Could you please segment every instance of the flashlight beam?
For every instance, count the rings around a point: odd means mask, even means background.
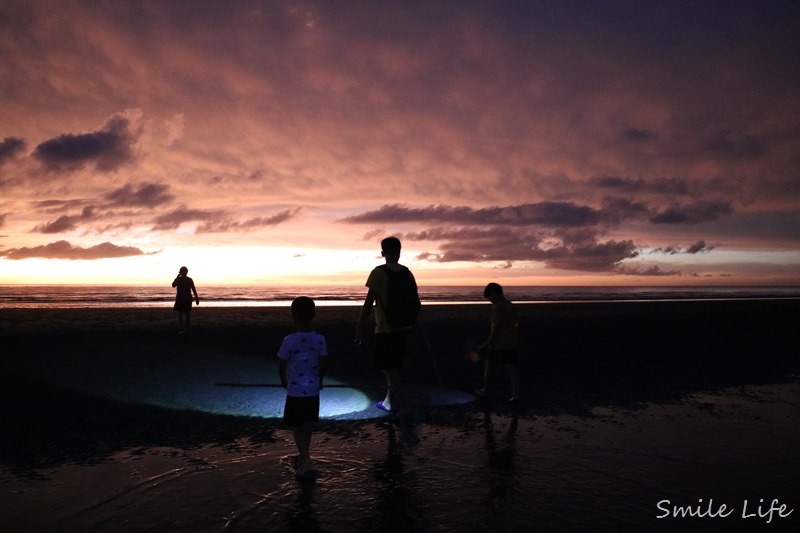
[[[214,386],[227,387],[257,387],[278,388],[282,388],[282,385],[278,383],[256,383],[234,382],[216,382]],[[374,388],[372,389],[385,388],[385,386],[369,385],[360,385],[332,384],[323,384],[322,389],[333,388],[362,389],[367,389]]]

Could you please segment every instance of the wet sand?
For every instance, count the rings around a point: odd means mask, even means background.
[[[81,372],[131,373],[136,362],[158,371],[154,361],[184,358],[187,378],[200,364],[201,354],[216,353],[231,361],[258,360],[269,367],[281,338],[292,329],[286,308],[195,308],[191,336],[177,337],[174,314],[168,309],[0,310],[0,430],[0,523],[5,531],[70,529],[100,531],[184,530],[191,531],[492,531],[795,530],[800,524],[800,425],[799,361],[796,357],[798,302],[786,301],[519,304],[522,376],[526,400],[513,407],[504,401],[510,391],[502,374],[490,398],[459,405],[420,405],[412,430],[420,443],[410,446],[406,431],[376,410],[374,419],[321,421],[312,446],[322,477],[314,483],[295,480],[290,465],[295,452],[290,435],[278,420],[125,402],[75,387],[57,377],[80,364]],[[421,323],[412,334],[407,380],[416,386],[469,392],[479,382],[482,367],[464,358],[464,340],[486,336],[488,309],[486,305],[427,306]],[[315,327],[328,338],[332,377],[346,383],[381,385],[366,348],[359,351],[352,343],[357,307],[320,307]],[[674,505],[691,506],[703,517],[673,517]],[[383,392],[377,387],[363,390],[375,402]],[[258,376],[252,381],[268,381],[275,376]]]

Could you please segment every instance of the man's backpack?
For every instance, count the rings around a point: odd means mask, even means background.
[[[387,300],[383,308],[384,314],[390,326],[396,328],[409,327],[414,325],[421,309],[421,304],[416,283],[408,268],[401,265],[401,269],[396,272],[387,265],[381,265],[381,269],[387,274]]]

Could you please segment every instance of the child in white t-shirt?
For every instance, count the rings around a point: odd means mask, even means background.
[[[287,393],[284,414],[284,422],[292,428],[294,439],[299,452],[296,468],[296,477],[315,477],[319,474],[314,468],[309,452],[313,423],[319,420],[320,391],[323,387],[323,379],[327,354],[325,337],[311,329],[311,323],[315,315],[315,305],[313,299],[306,297],[298,297],[291,303],[291,312],[297,331],[285,337],[278,352],[280,377],[282,385]]]

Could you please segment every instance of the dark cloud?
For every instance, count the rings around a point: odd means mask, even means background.
[[[285,177],[272,170],[263,169],[263,168],[248,172],[241,172],[230,175],[217,175],[209,177],[206,181],[209,186],[215,186],[230,185],[239,186],[250,184],[257,184],[266,182],[273,183],[277,180],[280,180]]]
[[[683,254],[689,254],[693,255],[699,253],[706,253],[714,249],[714,246],[708,246],[704,240],[700,240],[685,248],[678,246],[671,246],[655,248],[649,253],[657,254],[657,253],[670,255]]]
[[[691,245],[687,248],[686,253],[691,254],[695,254],[703,252],[703,253],[708,252],[715,248],[712,246],[707,246],[706,241],[701,240]]]
[[[723,129],[714,133],[704,146],[704,150],[717,156],[724,158],[744,159],[758,157],[764,155],[767,151],[766,146],[759,140],[751,135],[734,133],[728,129]]]
[[[619,241],[611,240],[604,242],[593,242],[572,246],[564,245],[545,250],[533,258],[543,261],[547,267],[560,269],[596,272],[610,272],[617,268],[619,263],[626,259],[631,259],[639,255],[638,247],[630,240]]]
[[[661,247],[653,249],[650,253],[655,254],[662,254],[673,255],[678,254],[682,252],[682,248],[675,246],[668,246],[666,247]]]
[[[534,204],[476,209],[467,207],[431,206],[424,208],[412,208],[402,205],[385,205],[378,209],[348,218],[344,222],[355,223],[439,222],[448,226],[437,226],[400,235],[402,239],[413,241],[442,241],[438,251],[428,251],[419,255],[418,259],[439,262],[498,262],[508,268],[513,262],[524,261],[542,262],[547,267],[567,270],[610,271],[621,261],[635,257],[639,254],[639,248],[630,240],[599,241],[600,230],[597,226],[601,221],[613,217],[609,213],[567,202],[543,202]],[[614,216],[618,218],[647,212],[646,207],[620,201],[617,205],[608,205],[605,210],[616,209]]]
[[[131,130],[131,122],[124,116],[119,114],[109,118],[100,130],[88,133],[78,134],[64,134],[39,144],[36,148],[33,155],[48,169],[56,171],[69,171],[79,169],[91,164],[97,171],[106,172],[116,170],[122,166],[135,160],[134,149],[137,137]]]
[[[496,224],[514,226],[538,225],[548,227],[563,227],[593,225],[600,221],[601,213],[591,207],[577,205],[570,202],[542,202],[538,203],[503,207],[474,208],[463,206],[434,205],[423,208],[412,208],[401,204],[385,205],[376,210],[348,217],[340,221],[348,223],[382,223],[423,222],[445,222],[449,224]]]
[[[438,252],[426,252],[419,255],[418,259],[440,262],[466,261],[471,262],[498,262],[507,267],[518,261],[542,262],[549,268],[598,272],[610,272],[623,260],[635,257],[641,252],[631,240],[600,241],[598,225],[601,221],[617,221],[634,216],[642,217],[651,213],[645,205],[621,199],[608,201],[602,211],[568,202],[546,202],[479,209],[464,207],[438,206],[416,209],[401,205],[386,205],[377,210],[350,217],[344,221],[352,223],[433,222],[447,223],[448,227],[436,227],[404,234],[402,238],[413,241],[443,241]]]
[[[257,217],[241,221],[231,220],[229,215],[223,210],[205,210],[189,209],[182,206],[176,209],[157,217],[152,230],[173,230],[178,228],[181,224],[191,222],[203,222],[196,228],[196,233],[244,232],[268,226],[274,226],[286,221],[298,215],[302,208],[300,207],[285,210],[269,217]]]
[[[7,213],[0,213],[0,228],[4,227],[6,222]]]
[[[116,232],[128,230],[135,225],[131,222],[120,222],[122,223],[110,224],[92,229],[92,233],[100,234],[112,232]]]
[[[425,252],[416,258],[438,262],[470,261],[475,262],[502,262],[507,268],[514,261],[534,261],[543,263],[549,268],[598,272],[611,272],[620,261],[636,257],[639,253],[638,247],[630,240],[600,242],[592,229],[566,229],[549,233],[535,232],[522,228],[496,226],[488,228],[462,228],[456,229],[434,228],[419,232],[403,234],[401,238],[413,241],[444,240],[439,252]]]
[[[142,182],[144,183],[133,184],[129,183],[120,188],[110,192],[104,196],[111,206],[130,207],[138,207],[153,208],[170,202],[176,197],[169,193],[170,186],[165,184]]]
[[[701,201],[690,204],[671,207],[660,213],[652,217],[650,221],[655,224],[694,224],[716,220],[733,212],[732,206],[727,202],[719,201],[715,202],[711,201]]]
[[[417,232],[404,233],[400,235],[401,240],[418,241],[445,241],[440,247],[440,252],[427,254],[425,258],[439,262],[469,261],[523,260],[527,257],[526,251],[538,247],[539,239],[536,235],[519,228],[493,226],[491,227],[432,228]]]
[[[90,221],[96,218],[96,214],[94,206],[88,206],[83,209],[81,213],[77,215],[65,215],[60,217],[53,221],[35,226],[32,231],[40,233],[50,234],[67,232],[76,229],[80,222]]]
[[[32,202],[33,207],[38,210],[51,213],[63,212],[83,206],[90,202],[89,200],[81,199],[65,200],[51,199],[49,200]]]
[[[646,190],[649,192],[668,195],[687,195],[690,193],[689,186],[686,180],[677,178],[663,177],[650,181]]]
[[[626,198],[605,198],[602,210],[602,220],[608,223],[617,224],[628,219],[634,219],[647,218],[652,215],[651,209],[645,203],[632,201]]]
[[[659,266],[655,265],[648,267],[634,267],[623,265],[621,265],[616,267],[613,271],[618,274],[624,275],[647,276],[682,276],[681,272],[676,270],[664,271]]]
[[[589,181],[590,185],[599,188],[625,193],[639,193],[637,192],[671,195],[685,195],[689,194],[689,187],[687,181],[682,179],[665,177],[651,180],[625,178],[612,176],[601,176],[593,178]]]
[[[611,176],[599,176],[591,179],[589,184],[597,187],[611,189],[626,192],[637,192],[643,189],[645,182],[641,179],[634,180],[626,178]]]
[[[32,231],[42,233],[62,233],[74,230],[82,223],[103,218],[113,218],[119,215],[112,208],[119,207],[135,207],[154,208],[172,201],[175,197],[168,192],[170,187],[164,184],[150,183],[141,183],[137,184],[127,184],[104,195],[99,205],[90,200],[84,199],[64,200],[52,199],[32,203],[36,209],[48,213],[58,213],[72,210],[83,205],[81,213],[63,215],[54,220],[35,226]],[[130,227],[131,222],[120,222],[99,230],[100,234],[110,228],[121,229]]]
[[[106,242],[87,248],[79,246],[74,246],[67,241],[62,240],[45,245],[33,247],[12,248],[7,250],[0,250],[0,256],[10,260],[21,260],[31,258],[64,259],[71,260],[92,260],[110,258],[117,258],[144,255],[150,255],[135,247],[119,246]]]
[[[621,133],[621,138],[626,141],[640,142],[645,141],[651,140],[657,138],[657,135],[653,132],[645,129],[633,128],[625,128]]]
[[[183,206],[156,217],[152,229],[154,231],[173,230],[177,229],[184,223],[198,221],[202,222],[207,221],[216,221],[223,218],[223,212],[216,210],[208,210],[190,209]]]
[[[0,165],[11,159],[23,151],[26,144],[23,139],[14,137],[7,137],[0,142]]]
[[[297,208],[284,210],[270,217],[258,217],[249,219],[242,222],[236,221],[226,221],[214,220],[198,226],[196,233],[216,233],[249,231],[268,226],[274,226],[293,218],[299,213],[302,208],[297,206]]]

